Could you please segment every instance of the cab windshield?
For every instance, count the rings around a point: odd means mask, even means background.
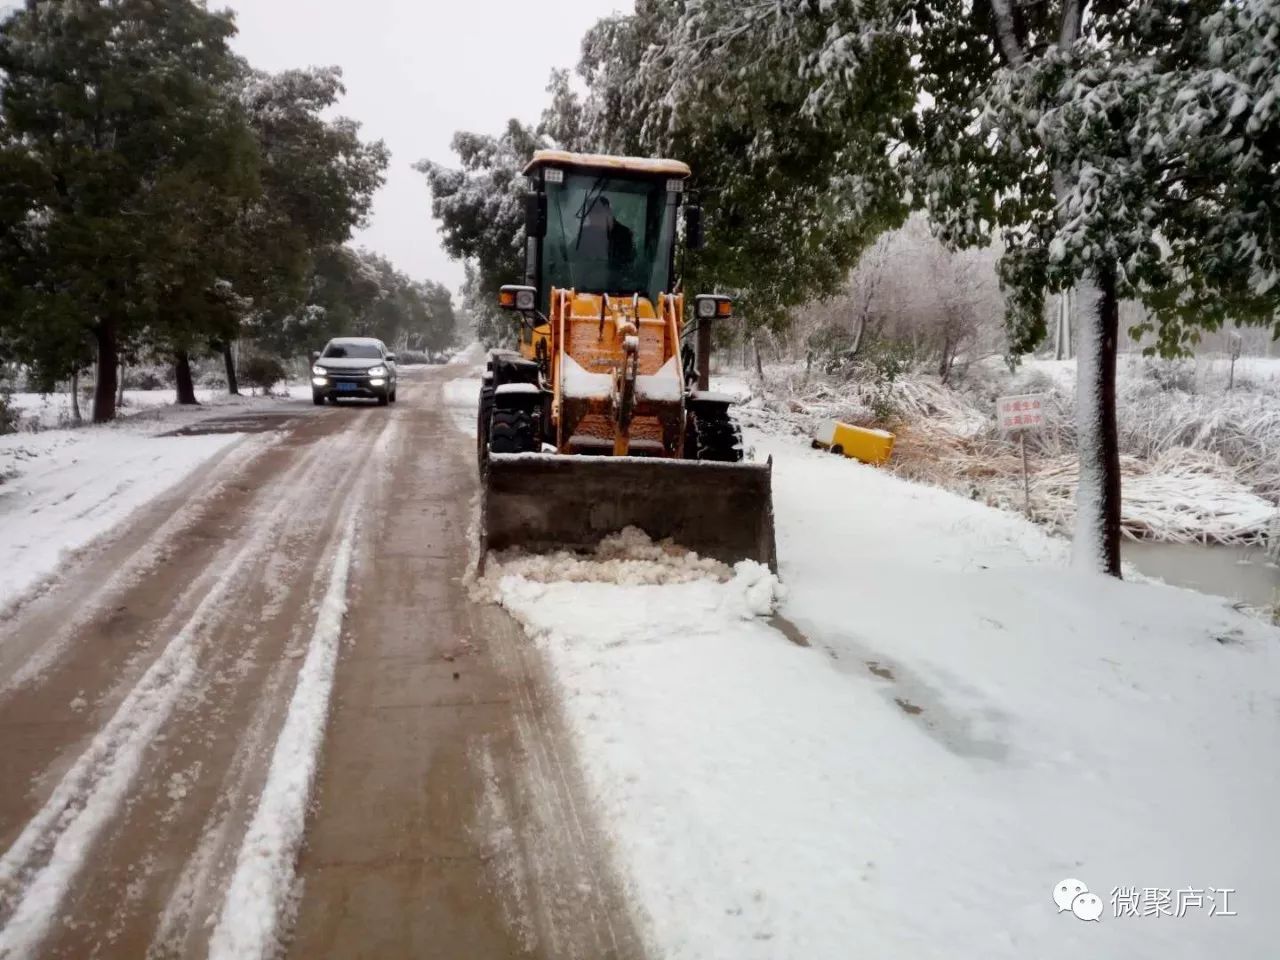
[[[565,171],[562,183],[547,183],[548,221],[543,251],[542,287],[545,292],[554,286],[586,292],[630,295],[637,292],[655,302],[658,294],[668,287],[678,194],[668,191],[665,178],[625,179],[602,174]]]

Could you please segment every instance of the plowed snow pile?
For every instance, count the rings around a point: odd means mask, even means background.
[[[506,576],[518,576],[531,581],[603,582],[625,585],[680,583],[703,579],[727,580],[731,575],[730,567],[713,559],[703,558],[668,541],[653,542],[642,530],[630,527],[604,539],[590,556],[563,551],[547,555],[534,555],[512,552],[495,556],[489,561],[487,579],[493,580]]]

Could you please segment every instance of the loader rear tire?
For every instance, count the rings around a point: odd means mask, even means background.
[[[489,449],[491,453],[514,453],[535,452],[539,449],[534,432],[532,415],[526,410],[495,410],[492,416],[492,424],[489,439]]]

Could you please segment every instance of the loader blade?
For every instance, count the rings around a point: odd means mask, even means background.
[[[696,553],[730,563],[749,558],[777,570],[771,483],[771,463],[720,463],[647,458],[550,455],[492,454],[482,477],[481,564],[487,551],[520,548],[531,552],[590,551],[604,538],[629,526],[638,527],[655,540],[668,539]]]

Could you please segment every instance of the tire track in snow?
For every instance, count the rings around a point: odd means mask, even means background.
[[[148,668],[106,724],[59,782],[52,794],[0,860],[0,904],[17,899],[0,933],[0,959],[32,957],[57,916],[58,906],[85,863],[94,839],[115,815],[141,765],[146,750],[197,673],[200,639],[206,626],[227,599],[244,567],[275,539],[277,529],[295,507],[288,493],[293,479],[307,472],[329,445],[318,444],[272,486],[276,494],[265,502],[266,517],[250,523],[251,534],[225,563],[214,564],[221,571],[191,615]]]
[[[292,888],[295,861],[305,827],[305,818],[326,725],[344,615],[347,608],[347,591],[358,513],[351,514],[336,551],[328,585],[281,733],[276,743],[265,787],[243,842],[210,947],[210,960],[270,957],[277,946],[277,927]]]
[[[209,960],[261,960],[275,955],[280,943],[280,928],[293,892],[297,855],[304,836],[308,808],[323,745],[341,639],[353,553],[363,510],[355,509],[348,519],[336,546],[327,589],[318,609],[316,624],[273,755],[261,797],[245,835],[209,947]],[[398,419],[387,420],[372,447],[370,468],[358,486],[357,504],[367,506],[377,479],[387,479],[381,466],[399,432]]]

